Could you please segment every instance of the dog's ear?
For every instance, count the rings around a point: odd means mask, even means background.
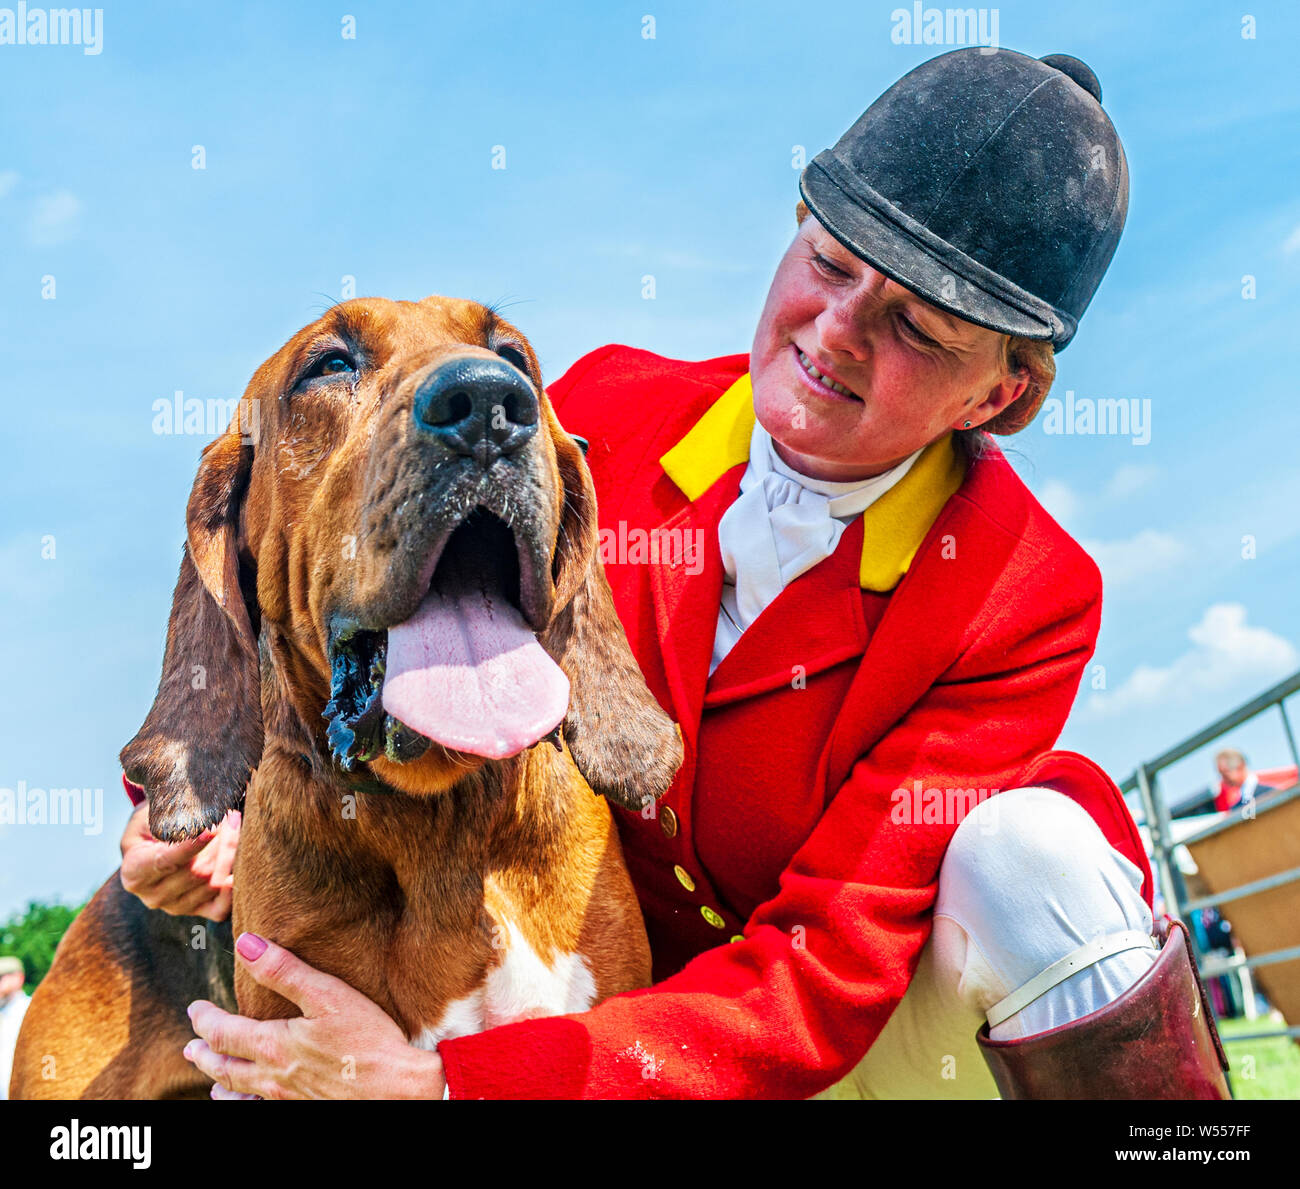
[[[546,636],[547,646],[570,680],[571,696],[562,732],[577,766],[593,790],[626,809],[641,809],[667,792],[684,756],[680,729],[662,709],[647,686],[617,614],[600,558],[595,491],[582,451],[556,424],[555,445],[564,498],[553,569],[558,612]]]
[[[187,508],[187,538],[169,620],[161,678],[154,703],[137,735],[123,749],[119,757],[127,777],[145,788],[150,804],[150,832],[157,838],[174,841],[193,836],[220,821],[229,810],[241,804],[249,777],[262,756],[262,733],[258,648],[250,601],[257,616],[252,577],[241,573],[238,548],[240,510],[250,471],[253,451],[233,424],[228,432],[205,448]]]

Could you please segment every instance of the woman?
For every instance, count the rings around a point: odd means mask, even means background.
[[[965,49],[931,59],[894,85],[801,176],[798,233],[779,265],[749,354],[687,364],[616,346],[581,358],[549,391],[565,428],[589,438],[614,600],[651,690],[682,726],[687,760],[655,812],[614,811],[651,940],[655,985],[571,1016],[519,1021],[417,1053],[376,1005],[267,940],[243,934],[236,946],[251,975],[304,1009],[297,1020],[255,1023],[198,1002],[187,1057],[219,1083],[214,1096],[803,1097],[825,1091],[900,1096],[986,1096],[1003,1094],[1219,1096],[1224,1088],[1184,950],[1153,946],[1149,872],[1132,821],[1110,779],[1083,757],[1052,750],[1097,639],[1101,581],[1095,565],[1038,506],[984,434],[1016,432],[1031,420],[1119,241],[1127,206],[1127,165],[1092,72],[1076,59]],[[681,545],[640,557],[623,549],[639,532]]]

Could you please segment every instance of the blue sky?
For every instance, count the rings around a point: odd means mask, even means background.
[[[104,11],[102,53],[71,46],[0,46],[0,381],[8,446],[0,473],[0,612],[6,633],[0,695],[0,786],[103,788],[103,829],[0,827],[0,915],[37,898],[83,898],[113,869],[126,810],[116,757],[151,702],[183,533],[183,509],[204,437],[155,435],[153,403],[177,391],[204,400],[237,396],[258,364],[356,279],[357,293],[416,299],[433,292],[494,301],[532,338],[550,380],[593,346],[621,341],[687,359],[747,350],[773,269],[794,230],[795,145],[811,156],[834,141],[878,94],[914,65],[952,46],[894,43],[894,3],[825,0],[815,8],[768,2],[384,4],[114,5]],[[1299,404],[1292,352],[1300,323],[1299,10],[1277,1],[1250,4],[1257,36],[1243,39],[1240,12],[1223,4],[1001,4],[998,43],[1033,55],[1072,52],[1095,69],[1131,165],[1130,219],[1112,267],[1059,368],[1055,397],[1149,399],[1151,438],[1048,435],[1039,423],[1014,440],[1013,465],[1102,566],[1107,586],[1098,655],[1106,688],[1086,682],[1060,744],[1092,755],[1116,777],[1300,666]],[[1286,761],[1282,731],[1273,719],[1234,737],[1261,766]],[[1206,783],[1211,759],[1203,753],[1170,776],[1175,790]],[[656,277],[655,300],[642,299],[643,275]],[[355,16],[356,38],[342,37],[343,13]],[[505,146],[506,169],[492,169],[493,146]]]

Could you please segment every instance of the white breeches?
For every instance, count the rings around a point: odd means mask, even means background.
[[[1153,917],[1142,897],[1140,869],[1109,845],[1091,816],[1068,796],[1047,788],[1019,788],[983,800],[957,827],[941,866],[933,931],[908,990],[863,1061],[848,1077],[817,1098],[997,1098],[997,1089],[974,1039],[989,1010],[1003,998],[1086,943],[1130,929],[1150,934]],[[1036,1034],[1082,1016],[1119,997],[1155,962],[1156,950],[1138,948],[1114,954],[1077,971],[991,1029],[992,1039],[1001,1040]]]

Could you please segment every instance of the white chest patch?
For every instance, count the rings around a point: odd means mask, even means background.
[[[506,920],[497,934],[506,951],[500,964],[491,970],[482,987],[448,1004],[437,1024],[425,1028],[410,1042],[420,1049],[431,1050],[444,1039],[474,1034],[517,1019],[582,1012],[595,1001],[595,983],[586,959],[578,953],[556,954],[549,966],[525,939],[511,921]]]

